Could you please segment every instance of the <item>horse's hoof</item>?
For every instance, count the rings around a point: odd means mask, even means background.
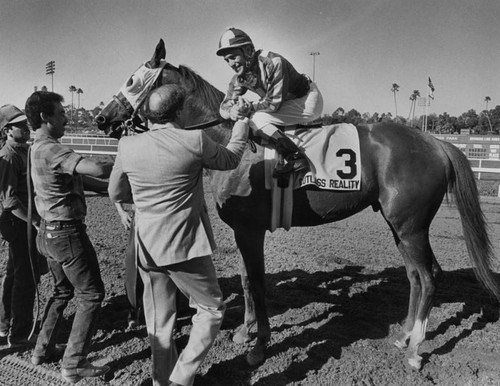
[[[421,365],[422,357],[417,355],[415,357],[409,358],[408,357],[408,362],[411,367],[417,370],[419,370],[421,369]]]
[[[239,329],[234,335],[232,339],[233,342],[237,344],[242,344],[249,343],[252,339],[250,335],[246,332],[244,328]]]
[[[257,366],[263,363],[265,359],[264,352],[263,350],[254,348],[247,354],[246,358],[247,362],[250,366]]]

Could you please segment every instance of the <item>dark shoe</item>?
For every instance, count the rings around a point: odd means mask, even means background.
[[[287,176],[294,172],[297,172],[309,169],[309,165],[307,160],[304,158],[300,158],[298,157],[294,159],[290,159],[287,163],[282,163],[278,162],[273,172],[273,177],[276,178]]]
[[[79,367],[75,368],[66,369],[62,369],[61,372],[63,379],[71,383],[78,383],[81,379],[89,377],[97,377],[101,376],[105,374],[110,370],[110,366],[95,366],[86,360],[83,364],[79,365]]]
[[[280,130],[276,130],[270,137],[271,144],[273,144],[278,153],[286,157],[294,153],[301,152],[300,148],[284,133]]]
[[[63,355],[66,348],[66,344],[56,344],[53,350],[49,351],[46,355],[40,356],[33,354],[31,358],[31,363],[36,366],[45,363],[47,363],[55,361],[61,358]]]

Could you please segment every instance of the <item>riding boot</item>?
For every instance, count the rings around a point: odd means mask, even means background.
[[[306,157],[302,150],[289,138],[284,133],[279,130],[271,135],[271,143],[273,143],[280,157],[280,162],[278,162],[273,173],[273,178],[278,178],[283,176],[287,176],[293,172],[304,170],[310,168]]]

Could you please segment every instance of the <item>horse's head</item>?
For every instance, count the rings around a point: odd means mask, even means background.
[[[141,115],[143,103],[154,89],[166,84],[177,84],[184,88],[187,96],[183,108],[187,110],[189,118],[187,124],[193,128],[197,126],[210,127],[201,123],[207,123],[212,125],[220,123],[219,106],[223,98],[224,94],[212,86],[193,71],[184,66],[175,67],[165,61],[166,52],[164,43],[161,38],[151,59],[139,67],[135,72],[120,89],[112,99],[95,118],[98,128],[113,137],[117,138],[131,130],[136,131],[143,131],[148,129],[141,125],[142,121]]]
[[[139,67],[128,79],[122,86],[117,93],[95,118],[98,128],[113,137],[120,138],[122,134],[131,130],[135,130],[139,127],[139,131],[147,129],[141,125],[140,110],[143,103],[151,91],[163,84],[164,70],[168,66],[165,60],[166,53],[164,41],[161,39],[156,48],[152,58]]]

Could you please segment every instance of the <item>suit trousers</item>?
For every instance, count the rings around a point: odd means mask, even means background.
[[[169,384],[169,380],[185,386],[192,386],[197,371],[216,338],[222,323],[225,307],[223,296],[218,283],[214,266],[210,256],[203,256],[180,263],[159,267],[145,267],[142,258],[139,262],[139,271],[144,283],[144,295],[143,300],[146,324],[151,346],[152,356],[152,377],[154,386],[165,386]],[[182,353],[178,355],[173,336],[175,328],[177,311],[176,306],[176,299],[177,287],[189,300],[190,307],[198,310],[191,320],[193,324],[188,342]]]

